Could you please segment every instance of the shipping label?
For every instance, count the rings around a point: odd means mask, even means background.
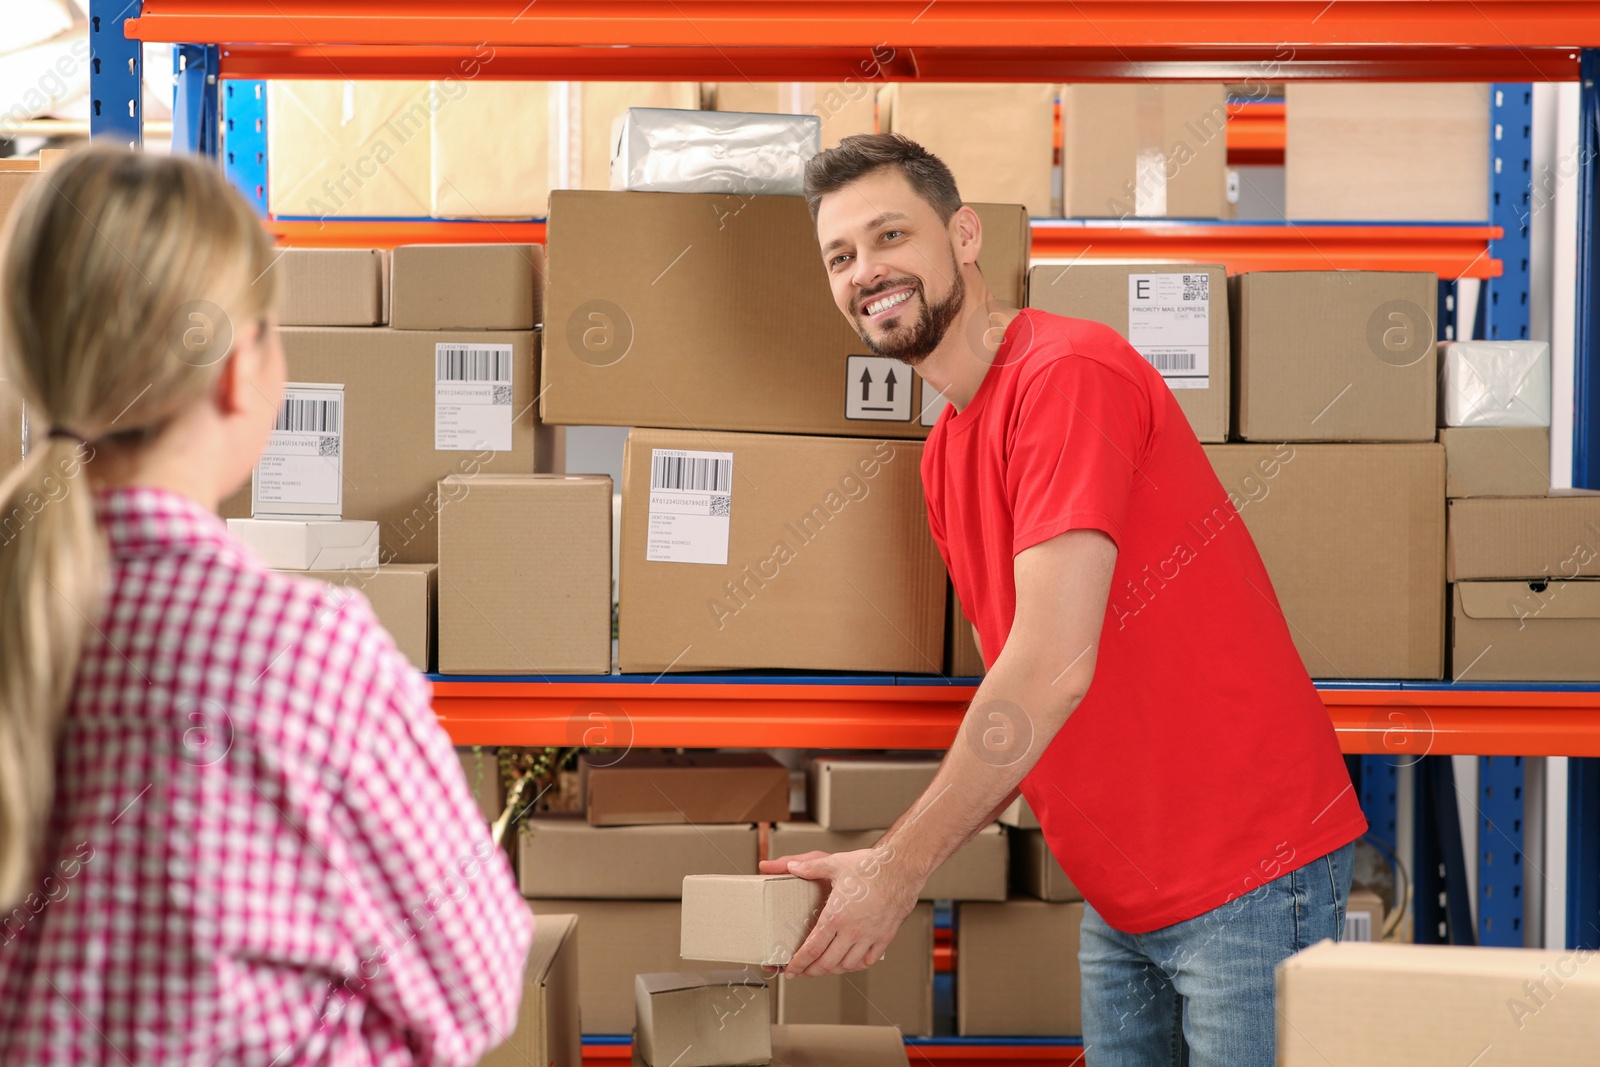
[[[440,451],[510,451],[513,447],[513,346],[506,344],[437,343],[436,348],[435,422],[435,450]]]
[[[341,518],[344,390],[343,384],[312,384],[288,383],[269,440],[255,470],[252,486],[252,514],[258,517],[271,516],[329,518]]]
[[[652,449],[646,557],[647,561],[720,565],[727,565],[731,515],[732,453],[670,449]]]
[[[1201,389],[1209,387],[1210,299],[1210,274],[1200,273],[1133,274],[1129,276],[1128,340],[1162,375],[1171,389]]]

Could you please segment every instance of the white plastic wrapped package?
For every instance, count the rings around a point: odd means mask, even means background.
[[[1440,398],[1442,425],[1449,427],[1548,427],[1551,422],[1551,364],[1547,341],[1488,341],[1476,340],[1441,343]]]
[[[805,164],[820,148],[820,118],[813,116],[643,108],[630,108],[613,123],[610,183],[613,190],[782,195],[801,195]]]

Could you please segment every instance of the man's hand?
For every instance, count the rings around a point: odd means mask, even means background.
[[[872,848],[833,854],[818,851],[762,861],[759,869],[762,874],[789,874],[830,883],[830,894],[810,933],[782,972],[786,977],[831,975],[861,970],[878,961],[917,902],[923,882],[889,846]]]

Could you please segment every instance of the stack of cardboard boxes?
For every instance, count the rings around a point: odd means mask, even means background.
[[[507,498],[513,511],[557,495],[565,524],[583,538],[573,561],[557,550],[539,559],[541,573],[604,581],[609,562],[595,566],[587,555],[608,553],[608,504],[595,516],[583,507],[595,493],[588,484],[532,476],[562,467],[563,432],[539,425],[535,412],[539,320],[544,269],[540,245],[403,246],[393,252],[365,249],[282,249],[271,269],[281,277],[283,338],[289,380],[309,395],[327,392],[340,399],[336,446],[299,462],[328,464],[343,519],[368,522],[377,528],[376,562],[319,575],[363,592],[419,670],[433,669],[433,590],[439,589],[439,666],[449,669],[534,672],[550,661],[525,616],[541,604],[524,602],[521,614],[495,599],[496,590],[526,591],[540,576],[527,573],[522,538],[482,517]],[[608,621],[587,619],[580,607],[551,629],[569,644],[588,625],[591,669],[608,669]],[[447,515],[478,518],[476,529],[498,534],[483,545],[466,536],[466,550],[440,569]],[[250,488],[225,501],[220,512],[232,521],[252,513]],[[322,488],[316,480],[304,476],[279,494]],[[470,489],[447,481],[454,474],[469,480]],[[258,496],[265,464],[254,478]]]
[[[624,672],[778,668],[933,673],[944,670],[946,576],[927,526],[919,469],[921,441],[945,401],[896,360],[871,356],[833,303],[809,213],[800,197],[676,193],[558,191],[552,195],[541,420],[554,425],[632,426],[623,461],[617,663]],[[987,233],[980,268],[1001,299],[1020,301],[1028,247],[1027,218],[1020,206],[977,205]]]
[[[1225,144],[1226,96],[1221,83],[1184,85],[1059,85],[1055,84],[882,82],[882,70],[895,64],[896,50],[886,46],[861,59],[857,74],[835,83],[537,82],[480,78],[495,62],[492,48],[440,81],[273,81],[268,89],[269,203],[272,214],[288,217],[528,218],[545,216],[553,189],[607,190],[613,119],[630,107],[808,114],[821,119],[824,149],[851,134],[878,131],[905,133],[947,161],[971,201],[1022,203],[1032,217],[1224,217],[1229,214]],[[485,144],[495,144],[495,167],[481,166]]]
[[[679,943],[684,879],[691,875],[756,875],[758,858],[758,825],[788,818],[789,771],[765,754],[712,753],[676,755],[610,750],[581,757],[579,771],[584,813],[528,815],[521,824],[518,846],[519,884],[535,915],[577,914],[584,935],[580,948],[580,992],[584,1033],[627,1034],[634,1021],[636,974],[682,971]]]

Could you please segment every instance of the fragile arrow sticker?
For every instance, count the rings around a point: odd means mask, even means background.
[[[887,357],[852,355],[847,358],[845,389],[845,417],[850,420],[864,420],[909,422],[913,416],[913,370],[898,361]]]

